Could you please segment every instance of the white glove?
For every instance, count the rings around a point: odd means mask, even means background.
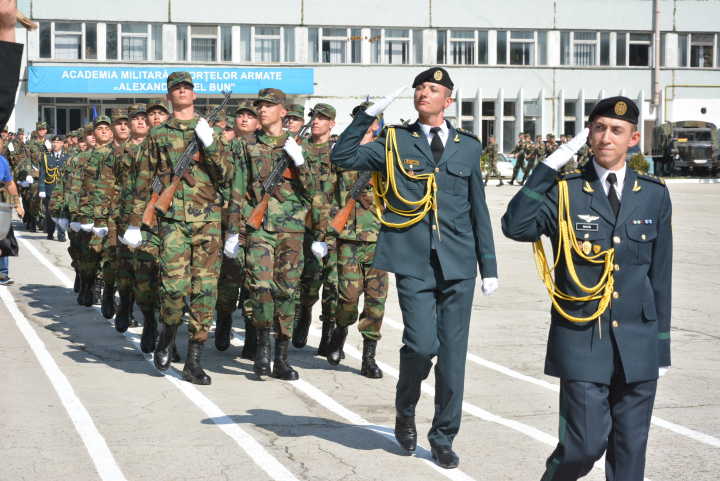
[[[589,129],[586,127],[574,138],[570,142],[563,144],[551,155],[543,161],[544,164],[557,171],[570,161],[574,156],[586,142],[589,134]]]
[[[43,191],[41,192],[39,192],[39,196],[40,198],[44,198],[46,197],[46,193]]]
[[[125,240],[123,236],[118,236],[118,238],[117,238],[122,244],[127,245],[129,246],[128,242]]]
[[[69,221],[70,220],[62,218],[64,219],[59,219],[58,218],[57,223],[63,230],[67,231],[69,226]]]
[[[52,143],[47,139],[46,138],[44,146],[49,150],[50,150],[52,146]]]
[[[58,223],[58,219],[53,217],[51,217],[52,221],[56,223]]]
[[[227,257],[232,258],[237,258],[239,254],[239,234],[233,234],[235,235],[228,234],[224,249],[224,253]]]
[[[80,231],[82,227],[82,224],[78,222],[73,222],[69,224],[70,226],[76,233]]]
[[[312,244],[311,249],[314,255],[320,259],[326,256],[328,252],[328,248],[326,243],[324,242],[320,242],[314,241]]]
[[[195,130],[196,134],[203,144],[205,148],[209,146],[213,143],[213,130],[208,123],[204,118],[200,118],[197,123]]]
[[[14,152],[15,151],[13,142],[8,144],[8,149],[10,152]]]
[[[24,181],[20,182],[20,185],[25,188],[28,188],[29,186],[28,182]]]
[[[82,224],[81,227],[83,231],[88,232],[92,231],[94,226],[94,223],[90,223],[86,224]]]
[[[136,226],[130,226],[126,231],[123,237],[127,243],[127,245],[134,247],[138,247],[142,242],[142,235],[140,229],[140,227]]]
[[[659,367],[659,378],[663,377],[668,371],[669,369],[669,367]]]
[[[498,278],[484,278],[483,280],[482,291],[485,296],[488,296],[494,293],[498,288]]]
[[[28,185],[33,183],[34,181],[33,177],[29,175],[27,176],[26,177],[26,182]]]
[[[92,229],[94,233],[97,237],[102,238],[108,233],[108,228],[106,227],[92,227]]]
[[[392,93],[385,96],[380,100],[376,102],[371,106],[367,108],[365,113],[370,116],[374,117],[385,111],[388,106],[394,101],[407,89],[407,85],[398,89]]]
[[[292,159],[296,166],[300,166],[304,164],[305,160],[302,154],[302,148],[296,141],[289,136],[286,141],[284,146],[284,150]]]

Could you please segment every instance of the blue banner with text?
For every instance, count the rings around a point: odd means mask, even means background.
[[[157,68],[133,67],[56,66],[29,66],[28,93],[79,94],[166,94],[166,77],[174,71],[183,70],[192,74],[196,94],[219,94],[222,90],[240,94],[257,94],[261,88],[276,88],[282,90],[287,94],[314,94],[314,69],[304,68]]]

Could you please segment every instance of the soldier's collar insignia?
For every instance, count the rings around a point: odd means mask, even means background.
[[[637,180],[635,180],[634,186],[632,190],[634,191],[632,192],[637,192],[641,190],[641,185],[640,187]]]
[[[587,182],[586,180],[585,185],[583,188],[584,191],[588,193],[593,193],[594,191],[590,185],[588,181]]]
[[[456,137],[454,139],[455,142],[459,142],[460,141],[459,134],[456,134]]]
[[[417,132],[413,132],[413,137],[418,138],[419,138],[419,136]]]

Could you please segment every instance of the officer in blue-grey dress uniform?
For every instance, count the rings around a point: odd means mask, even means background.
[[[58,175],[62,173],[65,163],[69,160],[70,156],[65,151],[63,147],[63,140],[61,136],[55,135],[52,139],[52,147],[51,151],[44,154],[39,167],[39,179],[38,183],[39,195],[42,199],[44,208],[47,238],[48,240],[52,240],[56,227],[56,223],[51,217],[49,206],[53,191],[57,182]],[[58,225],[58,240],[62,242],[66,242],[66,232]]]
[[[443,68],[431,68],[417,76],[413,84],[415,106],[420,119],[411,125],[395,125],[383,130],[377,141],[360,146],[360,141],[375,119],[405,88],[396,91],[368,108],[359,110],[350,125],[339,138],[331,155],[331,162],[344,170],[374,171],[374,186],[379,204],[386,204],[372,267],[395,273],[404,326],[396,400],[395,434],[400,446],[409,451],[415,450],[417,439],[414,416],[421,392],[421,384],[428,376],[436,355],[435,377],[436,381],[435,414],[428,437],[434,457],[443,468],[454,468],[460,462],[451,447],[460,427],[470,316],[478,267],[483,280],[483,294],[488,295],[497,290],[497,266],[491,225],[480,167],[482,144],[474,134],[455,128],[443,118],[444,110],[452,104],[452,80]]]
[[[541,163],[518,194],[512,199],[502,220],[503,234],[516,241],[533,242],[546,285],[553,301],[545,367],[546,374],[560,378],[560,410],[559,443],[547,462],[543,481],[575,480],[586,475],[601,457],[606,453],[606,479],[643,481],[649,428],[658,380],[670,367],[670,334],[672,266],[672,207],[669,192],[661,178],[626,167],[626,151],[641,140],[637,127],[639,111],[634,102],[626,97],[613,97],[598,102],[590,116],[589,137],[596,156],[580,170],[557,172],[585,142],[588,128]],[[546,259],[539,240],[542,235],[550,237],[555,254],[560,253],[553,287],[548,260],[551,266],[556,258]]]

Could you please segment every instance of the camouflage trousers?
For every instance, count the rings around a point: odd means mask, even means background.
[[[511,182],[515,180],[517,177],[519,171],[525,167],[525,155],[521,155],[516,158],[516,162],[513,171],[511,179]]]
[[[141,310],[146,312],[154,310],[157,304],[159,280],[159,263],[160,239],[158,235],[146,230],[141,230],[142,242],[134,251],[133,266],[136,283],[135,288],[136,303]]]
[[[238,302],[239,292],[243,286],[244,278],[244,250],[240,248],[238,257],[233,259],[223,255],[221,264],[220,275],[217,288],[218,294],[217,301],[215,306],[218,316],[224,316],[231,315],[236,311]]]
[[[103,265],[103,280],[109,284],[115,284],[116,280],[116,273],[118,268],[117,249],[117,230],[115,221],[111,219],[108,223],[108,232],[103,239],[104,262]]]
[[[328,249],[328,254],[320,260],[311,251],[313,239],[312,232],[305,232],[303,242],[303,266],[300,281],[299,294],[295,304],[307,307],[313,307],[320,298],[320,290],[322,286],[322,296],[320,321],[325,322],[335,320],[338,301],[338,280],[336,238],[329,235],[325,239]]]
[[[69,244],[68,249],[67,249],[72,261],[71,263],[71,267],[76,270],[81,270],[81,264],[80,260],[82,253],[81,233],[76,233],[74,230],[70,229],[68,230]]]
[[[102,270],[101,268],[104,250],[103,249],[103,239],[96,236],[92,230],[89,232],[82,230],[77,234],[80,235],[82,247],[82,261],[83,277],[88,281],[98,277]]]
[[[564,166],[563,170],[566,171],[572,171],[576,169],[576,164],[574,156],[573,158],[571,158],[569,162]]]
[[[491,159],[488,161],[487,172],[484,179],[488,180],[491,175],[495,175],[497,178],[501,178],[499,172],[497,168],[497,159]]]
[[[382,337],[380,333],[389,286],[389,277],[387,272],[372,267],[376,243],[345,240],[339,239],[338,244],[338,278],[339,297],[337,313],[337,325],[343,327],[350,326],[358,320],[359,303],[360,295],[364,293],[364,303],[363,310],[359,317],[358,330],[365,339],[378,340]]]
[[[120,294],[131,294],[133,291],[133,286],[135,278],[134,264],[135,248],[119,242],[116,248],[117,261],[116,282]]]
[[[295,294],[300,277],[303,237],[304,233],[277,233],[260,230],[250,232],[246,250],[246,272],[251,301],[252,319],[256,329],[267,329],[272,326],[276,338],[287,339],[292,337],[295,306]]]
[[[41,212],[42,200],[39,196],[39,190],[37,180],[36,178],[35,181],[28,188],[22,189],[25,193],[25,197],[23,197],[23,202],[29,215],[33,217],[37,217]]]
[[[163,218],[160,222],[160,255],[159,260],[161,281],[160,286],[161,318],[163,323],[170,325],[182,324],[183,308],[185,304],[184,297],[190,295],[189,317],[189,331],[191,340],[205,342],[212,324],[213,312],[217,297],[217,283],[219,275],[222,251],[221,226],[219,221],[207,222],[186,222]]]
[[[532,158],[527,160],[526,165],[523,171],[523,180],[526,182],[531,172],[534,168],[536,164],[536,158]]]

